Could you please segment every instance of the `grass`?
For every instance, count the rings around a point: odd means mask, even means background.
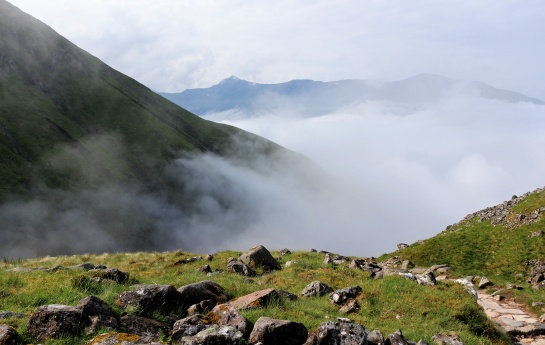
[[[440,283],[434,287],[422,286],[399,277],[386,277],[380,280],[371,279],[365,271],[349,269],[346,264],[335,266],[323,264],[323,255],[317,253],[295,252],[282,257],[282,262],[293,260],[295,264],[280,271],[265,273],[258,269],[259,276],[249,279],[242,276],[225,272],[209,277],[194,270],[207,262],[213,270],[225,270],[227,258],[240,256],[240,252],[227,251],[216,254],[212,262],[202,261],[181,265],[172,265],[177,261],[198,255],[194,253],[173,252],[133,253],[51,257],[0,263],[0,291],[4,291],[0,298],[0,310],[24,312],[27,317],[21,320],[11,319],[6,321],[23,335],[28,317],[40,305],[57,303],[72,305],[92,293],[109,303],[118,315],[125,311],[114,305],[115,297],[124,291],[130,290],[133,283],[156,284],[170,284],[177,287],[204,280],[213,280],[222,286],[230,294],[235,297],[271,287],[299,294],[310,281],[319,280],[337,289],[357,285],[363,289],[358,299],[360,311],[349,315],[339,313],[338,308],[329,302],[328,297],[300,298],[296,301],[281,299],[273,302],[268,308],[244,311],[243,315],[252,322],[263,316],[302,322],[309,330],[315,331],[321,323],[340,317],[348,317],[370,329],[378,329],[386,335],[402,328],[407,339],[416,340],[423,339],[430,342],[433,335],[440,332],[454,332],[460,335],[465,344],[507,344],[505,337],[489,324],[481,309],[477,307],[471,296],[458,284]],[[113,267],[131,273],[131,283],[97,285],[85,280],[86,273],[78,270],[62,269],[52,272],[34,270],[29,272],[5,272],[15,267],[38,268],[67,267],[85,262]],[[53,344],[67,344],[85,341],[89,336],[73,340],[54,340],[47,342]],[[34,340],[25,338],[28,343]]]

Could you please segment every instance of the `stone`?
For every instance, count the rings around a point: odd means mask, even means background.
[[[482,289],[488,286],[493,285],[492,283],[487,277],[483,276],[480,281],[477,288]]]
[[[398,275],[406,279],[411,280],[417,280],[416,276],[413,273],[409,272],[398,272]]]
[[[0,345],[18,345],[21,341],[21,339],[19,335],[16,330],[12,327],[8,325],[2,324],[0,324]]]
[[[278,252],[282,255],[287,255],[291,254],[291,251],[289,249],[285,248],[281,250]]]
[[[209,312],[214,308],[216,304],[213,301],[209,300],[204,300],[196,304],[195,304],[191,306],[187,309],[187,314],[190,315],[205,314]]]
[[[398,330],[393,333],[389,335],[386,339],[384,344],[393,345],[409,345],[409,344],[405,339],[403,335],[401,330]]]
[[[450,265],[446,264],[437,264],[432,266],[425,272],[436,272],[440,274],[442,274],[446,273],[451,269]]]
[[[285,263],[285,267],[287,268],[290,267],[296,263],[296,261],[288,261]]]
[[[212,254],[208,254],[205,256],[205,260],[208,261],[213,261],[214,257],[214,255]]]
[[[139,315],[150,315],[154,312],[159,312],[164,315],[168,315],[173,313],[180,314],[184,312],[183,307],[191,305],[191,303],[184,300],[183,296],[174,286],[166,285],[151,284],[149,285],[139,285],[135,290],[123,292],[116,298],[115,303],[119,306],[125,309],[130,308],[134,308],[136,309],[135,313]]]
[[[154,341],[158,341],[162,334],[169,334],[170,328],[166,325],[160,322],[153,319],[148,318],[135,315],[126,315],[120,318],[120,331],[126,333],[139,335],[143,337],[146,337]]]
[[[406,248],[410,246],[409,245],[404,243],[401,243],[397,244],[398,251],[399,250],[401,250]]]
[[[543,231],[535,231],[531,233],[530,237],[532,238],[539,237],[543,235]]]
[[[458,336],[453,334],[435,334],[432,338],[432,339],[436,344],[441,345],[463,345]]]
[[[423,274],[416,277],[418,284],[422,285],[435,286],[437,283],[435,276],[433,272],[427,272]]]
[[[176,344],[180,342],[182,337],[192,336],[209,327],[202,321],[203,315],[193,315],[179,320],[174,323],[172,330],[171,337],[172,343]]]
[[[204,265],[199,267],[195,269],[197,272],[210,273],[212,272],[210,265],[206,264],[208,265]]]
[[[384,343],[384,339],[385,341],[383,334],[378,330],[376,329],[368,333],[367,338],[367,344],[370,345],[381,345]]]
[[[5,311],[1,311],[0,314],[0,320],[2,319],[6,319],[10,318],[19,319],[24,318],[26,315],[22,313]]]
[[[116,332],[107,333],[101,334],[90,340],[85,345],[116,345],[120,344],[127,345],[144,345],[142,344],[151,345],[162,345],[161,343],[154,341],[151,338],[134,334],[120,333]]]
[[[249,338],[249,343],[254,343],[261,342],[268,345],[301,345],[305,343],[308,337],[308,332],[306,328],[302,323],[286,320],[280,320],[267,317],[260,317],[256,322]]]
[[[245,318],[235,309],[226,304],[221,304],[213,308],[212,311],[205,316],[205,319],[208,324],[216,324],[222,326],[229,326],[233,327],[238,331],[239,331],[243,334],[244,338],[248,338],[252,329],[252,324]]]
[[[99,330],[117,330],[118,326],[118,322],[112,309],[106,302],[95,296],[88,296],[78,302],[76,308],[89,317],[89,323],[85,325],[85,333],[88,335],[96,332]]]
[[[333,289],[328,285],[319,281],[314,281],[309,284],[302,290],[301,295],[304,297],[308,297],[312,296],[319,297],[327,294],[333,291]]]
[[[275,259],[273,257],[269,251],[263,246],[259,245],[250,249],[250,250],[244,253],[240,256],[238,260],[243,263],[249,265],[252,269],[260,266],[273,270],[281,270],[281,266],[279,262]]]
[[[478,296],[477,291],[474,286],[470,279],[466,278],[462,278],[464,279],[458,279],[454,281],[464,286],[467,292],[474,296],[474,297],[476,301],[478,300]]]
[[[183,345],[236,345],[240,343],[243,337],[241,332],[238,332],[235,328],[228,326],[224,326],[212,325],[193,336],[183,337],[178,344]]]
[[[96,268],[88,271],[91,277],[97,277],[103,279],[112,280],[120,284],[123,284],[129,281],[129,273],[121,271],[116,268],[96,269]]]
[[[32,337],[42,340],[54,339],[64,337],[74,337],[81,334],[86,324],[90,322],[89,318],[83,314],[81,310],[71,306],[57,304],[40,306],[31,316],[28,321],[26,332]]]
[[[278,292],[280,295],[282,297],[290,301],[294,301],[298,300],[298,296],[287,291],[283,290],[278,290]]]
[[[227,265],[227,270],[230,272],[240,274],[246,276],[252,277],[257,275],[255,271],[249,266],[241,262],[235,261],[230,261]]]
[[[407,270],[415,267],[414,263],[412,261],[408,260],[404,260],[401,265],[401,268],[405,270]]]
[[[274,300],[279,300],[280,296],[278,292],[272,288],[262,290],[246,295],[240,297],[227,303],[228,306],[236,310],[245,310],[263,308],[267,306],[271,302]]]
[[[349,301],[344,304],[344,306],[339,309],[339,312],[347,314],[350,313],[354,313],[360,310],[360,306],[356,299],[350,299]]]
[[[349,287],[337,290],[336,290],[330,294],[330,302],[339,305],[344,305],[349,299],[353,299],[357,297],[362,292],[362,288],[358,286],[352,286],[354,287]]]
[[[322,324],[318,327],[317,334],[317,340],[316,344],[321,345],[339,344],[348,345],[358,345],[366,343],[367,335],[367,331],[363,325],[356,324],[349,321],[337,319],[336,321],[330,321]]]
[[[210,300],[215,304],[213,305],[224,303],[229,299],[227,293],[222,286],[214,282],[207,280],[208,281],[203,281],[186,285],[179,288],[178,291],[183,301],[183,305],[188,307],[194,304],[197,304],[205,300]]]

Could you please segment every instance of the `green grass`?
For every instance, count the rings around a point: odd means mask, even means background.
[[[130,290],[133,283],[171,284],[177,287],[204,280],[213,280],[222,286],[233,298],[267,288],[282,289],[298,295],[309,282],[316,280],[321,280],[336,289],[357,285],[362,288],[362,294],[357,298],[361,308],[359,312],[347,315],[338,312],[338,308],[329,302],[328,296],[308,298],[300,298],[296,301],[281,299],[272,303],[268,308],[244,311],[243,315],[252,322],[263,316],[302,322],[309,330],[315,331],[321,323],[340,317],[348,317],[370,329],[378,329],[386,335],[402,328],[407,339],[416,341],[422,338],[429,342],[436,332],[454,332],[460,335],[465,344],[508,344],[507,340],[491,326],[470,295],[459,284],[441,283],[433,287],[422,286],[399,277],[389,277],[379,280],[372,279],[365,271],[349,269],[346,263],[337,267],[323,264],[323,255],[309,252],[296,252],[283,257],[282,263],[289,260],[296,261],[293,266],[269,273],[258,271],[261,275],[248,279],[242,276],[225,272],[209,277],[194,270],[207,262],[213,270],[225,270],[228,257],[238,257],[240,252],[226,251],[217,254],[211,262],[201,261],[183,265],[173,265],[176,261],[198,255],[178,252],[109,254],[53,257],[0,263],[0,291],[8,292],[0,296],[0,310],[24,312],[28,317],[22,320],[10,319],[8,323],[24,334],[26,320],[39,305],[57,303],[73,305],[91,293],[110,303],[119,316],[123,311],[113,304],[115,297],[124,291]],[[90,262],[118,268],[131,274],[131,282],[123,285],[115,284],[96,285],[81,282],[86,273],[78,270],[62,269],[52,272],[34,271],[17,273],[4,271],[13,267],[48,268],[59,266],[67,267],[84,262]],[[47,343],[60,344],[85,341],[87,337],[74,340],[56,340]]]

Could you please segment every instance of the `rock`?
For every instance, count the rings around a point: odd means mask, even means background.
[[[384,344],[395,345],[409,345],[409,344],[405,339],[403,335],[401,330],[398,330],[393,333],[389,335],[386,339]]]
[[[3,312],[0,312],[0,320],[2,319],[6,319],[11,318],[20,319],[25,317],[25,314],[16,312],[1,311]]]
[[[368,333],[367,338],[367,344],[370,345],[382,345],[384,342],[384,337],[382,333],[378,330],[374,330]]]
[[[307,297],[314,296],[319,297],[327,294],[333,291],[333,289],[328,285],[319,281],[314,281],[306,286],[302,291],[301,294],[303,297]]]
[[[88,271],[91,277],[97,277],[103,279],[112,280],[120,284],[123,284],[129,282],[129,273],[121,271],[116,268],[96,269],[96,268]]]
[[[506,298],[504,297],[506,296],[500,295],[496,295],[492,297],[495,298],[493,299],[497,301],[501,301]]]
[[[543,235],[543,231],[535,231],[531,233],[530,238],[532,238],[539,237]]]
[[[249,338],[249,343],[254,343],[261,342],[268,345],[301,345],[305,343],[308,336],[308,332],[305,326],[301,323],[285,320],[279,320],[266,317],[260,317],[256,322]]]
[[[208,254],[205,256],[205,260],[208,261],[212,261],[214,259],[214,255],[212,254]]]
[[[473,295],[477,302],[478,296],[477,292],[471,280],[468,280],[468,278],[464,278],[462,279],[458,279],[454,281],[464,286],[467,292]]]
[[[202,260],[202,257],[200,256],[196,256],[194,257],[187,258],[185,259],[179,260],[172,264],[171,266],[183,265],[196,262]]]
[[[203,315],[193,315],[177,321],[174,324],[172,330],[171,339],[173,344],[179,343],[182,337],[188,336],[192,336],[209,327],[202,320]]]
[[[429,345],[429,344],[421,339],[415,344],[418,345]]]
[[[223,326],[213,325],[200,332],[193,336],[187,337],[183,337],[178,344],[185,345],[235,345],[239,344],[242,338],[242,333],[238,332],[235,328],[228,326]]]
[[[401,265],[401,268],[405,270],[407,270],[415,267],[414,263],[412,261],[408,260],[404,260]]]
[[[85,345],[117,345],[121,344],[126,345],[144,345],[142,344],[151,345],[163,345],[158,342],[154,342],[153,339],[144,336],[144,337],[134,334],[111,332],[113,333],[107,333],[101,334],[90,340]]]
[[[188,306],[192,303],[185,301],[182,294],[174,287],[170,285],[162,285],[152,284],[150,285],[140,285],[134,290],[124,292],[117,297],[115,302],[119,306],[125,309],[130,307],[132,308],[136,308],[136,314],[141,315],[149,315],[155,312],[159,312],[164,315],[168,315],[173,313],[177,314],[181,314],[184,306]]]
[[[222,326],[230,326],[241,332],[243,334],[244,338],[248,338],[252,329],[252,324],[239,313],[238,311],[226,304],[216,305],[212,311],[205,316],[205,320],[206,320],[208,324],[216,324]]]
[[[19,335],[16,330],[12,327],[8,325],[2,324],[0,324],[0,345],[18,345],[21,341],[21,339]]]
[[[413,273],[409,272],[398,272],[398,275],[406,279],[411,280],[417,280],[416,276]]]
[[[435,334],[432,338],[432,339],[436,344],[441,345],[463,345],[463,343],[462,343],[457,335],[439,334]]]
[[[139,335],[150,339],[154,341],[158,341],[161,337],[161,333],[168,335],[170,331],[169,327],[162,323],[153,319],[148,318],[135,315],[126,315],[120,318],[120,331],[126,333]]]
[[[285,248],[281,250],[278,252],[282,255],[287,255],[291,254],[291,251],[289,249]]]
[[[191,306],[187,309],[187,314],[190,315],[205,314],[209,312],[214,308],[216,304],[213,301],[209,300],[205,300]]]
[[[42,306],[37,309],[28,320],[26,332],[32,337],[42,340],[46,340],[64,337],[74,337],[79,335],[83,330],[86,324],[90,322],[89,318],[78,309],[74,307],[63,305],[55,304]]]
[[[252,309],[263,308],[267,306],[271,301],[281,299],[279,294],[274,288],[268,288],[270,289],[261,290],[238,298],[227,303],[228,306],[236,310],[247,310]]]
[[[317,250],[313,248],[311,248],[310,251],[312,253],[317,253]]]
[[[423,274],[418,276],[417,275],[417,280],[418,284],[422,285],[435,286],[437,283],[435,276],[433,272],[427,272]]]
[[[315,344],[322,345],[339,344],[346,345],[358,345],[366,343],[367,335],[367,331],[363,325],[356,324],[342,320],[337,319],[336,321],[330,321],[322,324],[318,327],[317,334],[317,343]]]
[[[248,265],[252,268],[255,268],[259,266],[273,270],[281,270],[281,266],[276,259],[274,259],[268,250],[264,246],[260,245],[252,248],[250,250],[240,256],[238,260],[243,263]]]
[[[94,264],[90,263],[84,263],[76,265],[75,265],[68,267],[69,269],[78,270],[88,271],[94,269],[106,269],[106,266],[98,266]]]
[[[208,265],[201,266],[197,268],[196,269],[197,272],[210,273],[212,272],[210,265],[206,264]]]
[[[356,298],[362,292],[362,288],[358,286],[352,286],[354,287],[349,287],[337,290],[331,293],[329,297],[332,304],[333,303],[339,305],[343,305],[350,299]]]
[[[410,246],[409,245],[404,243],[401,243],[397,244],[398,251],[399,250],[401,250],[406,248]]]
[[[88,296],[78,302],[76,308],[80,310],[83,314],[88,316],[90,321],[85,328],[85,333],[88,335],[98,331],[99,330],[117,330],[118,326],[118,322],[112,309],[108,304],[99,298],[94,296]]]
[[[205,300],[211,300],[214,304],[218,304],[225,303],[229,299],[227,293],[222,286],[214,282],[208,280],[182,286],[178,290],[180,295],[184,306],[188,307],[194,304],[197,304]]]
[[[249,276],[251,277],[256,276],[256,273],[252,268],[245,264],[241,262],[236,261],[232,261],[227,264],[227,270],[230,272],[240,274],[245,276]]]
[[[425,272],[436,272],[440,274],[442,274],[446,273],[451,269],[450,265],[446,264],[437,264],[432,266]]]
[[[285,267],[287,268],[290,267],[297,262],[295,261],[288,261],[285,263]]]
[[[298,296],[287,291],[283,290],[278,290],[278,292],[280,295],[282,297],[288,300],[292,301],[296,301],[298,298]]]
[[[480,281],[477,288],[482,289],[488,286],[493,285],[492,283],[487,277],[483,276]]]
[[[354,299],[352,299],[347,302],[346,302],[344,306],[339,309],[339,312],[348,314],[349,313],[353,313],[359,311],[360,307],[359,303]]]

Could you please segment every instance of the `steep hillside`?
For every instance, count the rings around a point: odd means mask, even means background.
[[[104,250],[157,248],[157,240],[153,233],[158,222],[163,222],[161,213],[180,213],[187,219],[196,206],[195,197],[180,177],[186,171],[175,159],[193,157],[197,153],[206,153],[231,159],[248,166],[257,165],[256,161],[267,161],[274,165],[280,158],[303,163],[302,158],[266,140],[235,128],[206,121],[166,100],[131,78],[114,70],[56,33],[51,28],[21,11],[4,0],[0,1],[0,221],[3,225],[0,231],[0,250],[6,255],[35,255],[35,251],[25,252],[25,248],[36,248],[46,255],[48,247],[54,253],[87,250]],[[237,207],[226,200],[218,200],[223,208]],[[170,238],[167,229],[161,236],[162,243],[168,243]],[[179,216],[175,222],[183,225]]]
[[[201,116],[211,113],[232,110],[243,110],[254,116],[273,111],[278,108],[279,110],[296,109],[301,114],[307,116],[318,116],[333,112],[355,103],[372,101],[391,102],[415,106],[437,101],[453,92],[475,95],[480,97],[508,102],[528,102],[541,105],[545,105],[543,101],[511,91],[498,89],[480,82],[465,83],[448,78],[429,74],[422,74],[407,79],[379,84],[370,83],[363,80],[343,80],[331,82],[325,82],[309,80],[297,80],[276,84],[264,84],[252,83],[235,77],[231,77],[209,88],[189,89],[179,93],[159,93],[164,97],[185,108]]]

